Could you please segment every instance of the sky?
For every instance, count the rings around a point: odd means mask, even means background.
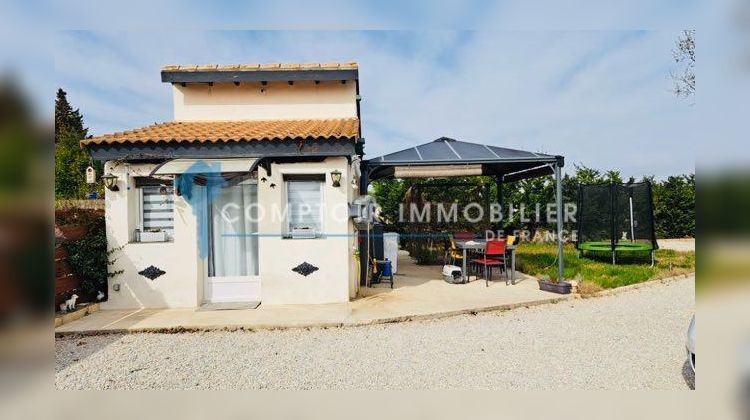
[[[194,0],[103,2],[73,0],[63,3],[40,0],[40,4],[3,1],[0,19],[0,75],[13,74],[30,97],[40,118],[51,122],[54,93],[59,86],[66,90],[73,105],[80,108],[93,135],[140,127],[172,118],[170,86],[160,82],[159,68],[165,64],[357,61],[360,65],[363,133],[369,158],[447,136],[467,141],[565,155],[568,172],[578,163],[604,170],[619,169],[624,176],[654,175],[658,178],[692,172],[699,167],[747,166],[750,148],[740,147],[746,136],[746,99],[750,81],[750,3],[745,0],[663,0],[560,1],[550,0],[507,1],[471,0],[440,2],[440,7],[427,0],[402,1],[328,0],[309,2],[216,0],[208,5]],[[672,50],[677,37],[683,28],[698,29],[698,92],[692,100],[680,100],[671,93]],[[745,57],[745,70],[737,72],[737,57]],[[736,27],[745,28],[740,42],[735,42]]]
[[[625,177],[654,175],[658,178],[705,169],[748,166],[750,149],[746,147],[747,93],[750,89],[750,0],[614,0],[440,1],[440,7],[430,0],[321,0],[314,2],[216,0],[207,4],[193,0],[131,0],[119,3],[72,0],[62,3],[42,0],[38,3],[1,1],[0,27],[0,76],[12,74],[30,97],[40,119],[51,122],[54,92],[62,86],[75,107],[80,108],[93,134],[103,134],[172,119],[171,87],[160,82],[159,68],[166,64],[358,61],[360,65],[363,133],[369,158],[446,136],[462,140],[565,155],[568,172],[578,163],[604,170],[619,169]],[[690,100],[677,99],[671,92],[672,48],[682,28],[697,29],[697,94]]]
[[[672,52],[679,30],[559,31],[424,30],[420,31],[167,31],[66,31],[58,34],[55,51],[55,70],[58,85],[67,91],[73,106],[80,108],[93,135],[135,128],[172,119],[171,86],[160,82],[159,68],[164,64],[309,62],[356,61],[360,66],[361,114],[367,157],[374,157],[445,136],[461,140],[566,156],[568,171],[575,163],[602,169],[618,169],[626,176],[654,175],[661,178],[669,175],[694,172],[696,150],[685,139],[692,135],[689,123],[696,111],[691,100],[677,99],[671,92],[670,70],[674,68]]]

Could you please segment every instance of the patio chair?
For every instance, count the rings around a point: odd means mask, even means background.
[[[458,248],[453,238],[454,237],[449,236],[446,243],[446,247],[444,257],[444,264],[456,265],[455,262],[463,260],[463,254],[462,250]]]
[[[484,275],[486,282],[487,288],[491,279],[493,267],[499,267],[505,272],[507,278],[506,259],[505,255],[506,247],[506,243],[505,239],[493,239],[488,241],[487,241],[483,256],[483,258],[473,259],[472,262],[483,267]]]

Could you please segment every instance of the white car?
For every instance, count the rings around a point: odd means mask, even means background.
[[[688,329],[687,336],[686,346],[687,358],[690,364],[692,370],[695,372],[695,315],[693,315]]]

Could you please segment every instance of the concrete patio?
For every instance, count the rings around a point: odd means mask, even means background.
[[[496,277],[488,288],[483,280],[474,280],[467,284],[452,285],[441,280],[441,266],[418,266],[406,255],[400,255],[394,289],[384,284],[360,290],[362,297],[347,303],[312,305],[262,305],[256,309],[206,311],[194,309],[145,309],[122,311],[101,311],[90,314],[78,320],[60,326],[55,329],[56,335],[137,332],[161,332],[248,329],[253,330],[263,329],[350,326],[434,318],[493,310],[506,310],[521,306],[529,306],[569,299],[574,295],[561,295],[540,291],[535,278],[516,272],[516,285],[507,285],[503,277]]]

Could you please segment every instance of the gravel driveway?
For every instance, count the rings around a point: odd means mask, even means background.
[[[685,361],[684,341],[687,327],[694,310],[694,277],[662,284],[658,283],[608,296],[503,312],[461,316],[437,320],[334,329],[292,330],[283,331],[113,335],[57,339],[56,344],[56,385],[58,389],[444,389],[688,389],[693,382]]]

